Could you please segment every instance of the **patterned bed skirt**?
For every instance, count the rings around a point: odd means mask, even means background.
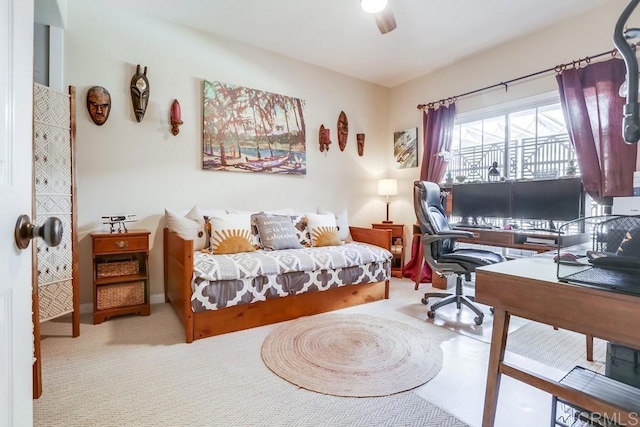
[[[209,281],[196,277],[192,283],[192,295],[191,304],[193,312],[204,312],[208,310],[216,310],[232,306],[248,304],[269,299],[310,292],[322,291],[346,285],[372,283],[385,281],[390,278],[390,269],[391,265],[389,261],[382,261],[356,266],[307,272],[292,272],[276,275],[262,276],[232,280]]]

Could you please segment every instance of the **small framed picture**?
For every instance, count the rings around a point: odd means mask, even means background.
[[[417,135],[418,131],[417,126],[403,131],[394,132],[394,156],[396,160],[396,169],[401,169],[417,167],[418,165],[418,152]]]

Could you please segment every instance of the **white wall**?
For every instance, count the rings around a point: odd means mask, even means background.
[[[412,198],[412,183],[419,178],[419,168],[393,170],[392,132],[417,126],[422,142],[422,113],[415,108],[417,104],[434,101],[614,48],[611,39],[615,22],[626,1],[613,0],[605,7],[572,20],[484,52],[390,90],[225,39],[128,13],[111,10],[103,1],[91,0],[69,4],[65,48],[66,83],[77,87],[77,145],[78,207],[82,301],[91,301],[91,248],[89,232],[101,229],[100,215],[116,213],[136,213],[141,220],[135,226],[152,230],[151,285],[153,294],[162,293],[162,217],[164,207],[187,209],[196,203],[202,206],[245,209],[293,208],[313,211],[317,205],[331,209],[348,208],[352,225],[367,226],[384,218],[384,200],[376,195],[376,180],[381,177],[398,177],[400,194],[392,198],[390,216],[395,222],[407,224],[407,238],[415,221]],[[201,171],[202,79],[222,81],[306,99],[307,149],[308,174],[304,177]],[[556,89],[554,73],[511,86],[507,93],[500,89],[458,100],[458,111],[463,113]],[[142,124],[134,120],[128,86],[137,64],[148,67],[151,92],[150,104]],[[112,110],[108,122],[100,128],[92,123],[84,106],[87,89],[95,84],[106,87],[112,94]],[[346,152],[340,152],[335,141],[337,116],[342,109],[347,113],[351,127]],[[184,123],[177,138],[170,134],[168,120],[170,103],[176,97],[181,103]],[[317,134],[320,123],[330,128],[334,141],[328,154],[318,152]],[[365,157],[357,157],[355,133],[366,133]]]
[[[414,126],[419,127],[419,141],[423,142],[422,121],[422,112],[416,109],[417,105],[439,100],[553,67],[560,64],[613,49],[612,35],[614,27],[620,13],[628,2],[619,0],[612,0],[606,6],[561,24],[482,52],[425,76],[391,89],[390,128],[392,132]],[[506,93],[502,88],[459,99],[456,103],[458,113],[463,113],[551,91],[557,90],[555,73],[551,72],[545,76],[510,85]],[[395,219],[406,224],[415,223],[412,196],[413,181],[419,179],[419,169],[394,170],[391,175],[399,179],[399,195],[392,204]],[[635,13],[629,26],[639,25],[640,13]]]
[[[221,38],[128,13],[111,10],[107,2],[94,0],[69,3],[65,48],[66,83],[77,87],[77,195],[82,302],[91,302],[91,245],[89,232],[102,229],[100,215],[135,212],[141,220],[133,226],[151,230],[151,294],[163,293],[162,260],[162,233],[164,208],[187,209],[193,206],[246,209],[268,209],[289,207],[304,211],[315,211],[317,206],[335,210],[348,208],[352,225],[367,226],[384,218],[384,200],[376,195],[376,179],[387,175],[388,159],[392,158],[392,137],[388,127],[389,107],[388,89]],[[202,118],[202,79],[236,84],[304,99],[307,131],[307,176],[293,176],[201,170]],[[137,123],[133,114],[129,92],[130,81],[137,64],[148,67],[150,100],[143,122]],[[104,86],[111,93],[112,107],[109,119],[103,126],[95,126],[85,108],[86,90],[93,85]],[[335,138],[337,118],[342,109],[349,118],[349,137],[345,152],[340,152]],[[170,132],[169,109],[174,97],[180,101],[184,124],[175,138]],[[329,153],[319,153],[317,136],[320,123],[329,126],[333,140]],[[356,148],[355,133],[366,133],[365,155],[359,158]]]

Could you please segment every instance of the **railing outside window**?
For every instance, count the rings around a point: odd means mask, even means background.
[[[488,181],[488,171],[493,162],[497,162],[500,176],[510,180],[555,178],[571,175],[579,176],[580,172],[576,161],[575,152],[570,142],[560,104],[556,102],[524,109],[508,111],[499,115],[494,114],[480,119],[457,123],[455,127],[451,152],[453,160],[448,163],[446,175],[460,182]]]

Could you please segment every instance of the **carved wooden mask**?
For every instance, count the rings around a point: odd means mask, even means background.
[[[131,84],[130,86],[132,103],[137,122],[141,122],[146,111],[149,95],[149,83],[146,76],[147,70],[146,66],[143,73],[140,72],[140,66],[138,63],[136,71],[131,80]]]
[[[363,133],[359,133],[356,135],[357,143],[357,148],[358,154],[359,156],[363,156],[364,150],[365,138],[365,134]]]
[[[320,125],[319,136],[319,146],[320,152],[329,151],[329,145],[331,144],[330,135],[330,131],[329,129],[324,127],[324,125]]]
[[[337,124],[338,140],[340,151],[344,151],[347,143],[348,133],[348,120],[346,114],[341,110],[338,120]]]
[[[87,95],[86,103],[89,115],[94,123],[99,126],[103,125],[107,120],[109,116],[111,105],[111,99],[110,94],[104,87],[98,86],[93,86],[88,90]]]

